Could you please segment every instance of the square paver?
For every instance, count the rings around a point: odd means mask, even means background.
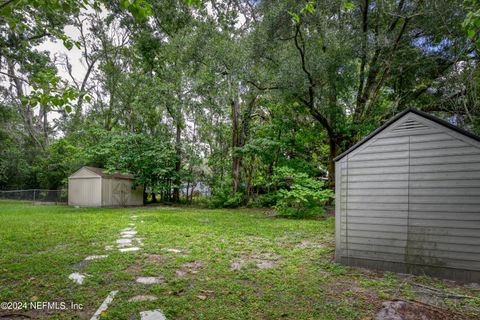
[[[166,318],[162,311],[159,309],[155,309],[157,310],[146,311],[140,312],[140,314],[141,320],[166,320]]]

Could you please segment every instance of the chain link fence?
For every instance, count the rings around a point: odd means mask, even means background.
[[[45,203],[68,203],[68,191],[65,189],[58,190],[36,189],[29,189],[27,190],[12,190],[0,191],[0,200],[14,200],[29,201]]]

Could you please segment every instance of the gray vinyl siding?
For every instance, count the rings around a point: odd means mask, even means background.
[[[408,113],[336,163],[336,225],[336,261],[352,265],[404,272],[425,273],[469,281],[480,281],[480,142],[416,114]]]

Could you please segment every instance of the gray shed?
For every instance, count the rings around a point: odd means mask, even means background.
[[[336,158],[336,261],[348,265],[406,273],[425,274],[464,281],[480,282],[480,138],[428,114],[408,108],[347,151]]]
[[[107,174],[104,169],[85,166],[72,174],[68,179],[68,205],[87,207],[105,207],[128,206],[139,206],[143,205],[143,188],[139,186],[135,189],[131,189],[134,179],[133,175],[129,175],[118,173]]]

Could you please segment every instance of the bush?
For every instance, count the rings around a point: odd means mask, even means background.
[[[282,216],[298,218],[303,218],[324,215],[325,211],[324,205],[335,197],[332,190],[325,188],[325,182],[309,177],[304,173],[298,173],[289,168],[283,167],[276,170],[276,179],[289,180],[288,188],[279,190],[277,194],[278,199],[275,207]]]
[[[261,195],[260,195],[254,199],[252,203],[252,207],[265,208],[267,208],[274,207],[277,201],[277,197],[278,197],[277,193],[269,193]]]
[[[236,208],[242,205],[244,201],[244,196],[242,192],[238,192],[232,195],[229,190],[223,189],[215,193],[211,198],[208,204],[208,208]]]

